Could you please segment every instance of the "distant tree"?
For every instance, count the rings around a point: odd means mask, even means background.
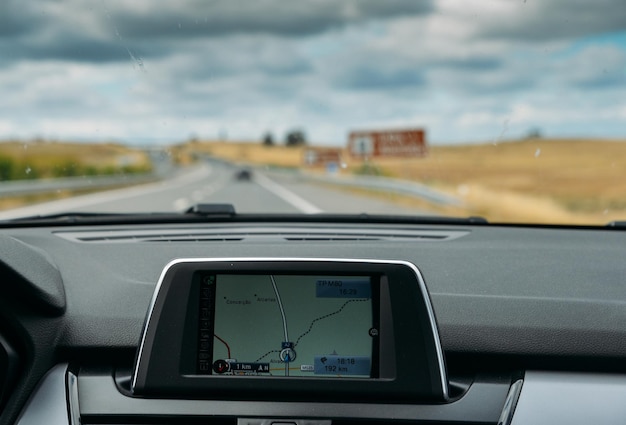
[[[299,130],[293,130],[289,132],[288,131],[286,138],[286,146],[293,147],[306,145],[306,137],[303,131]]]
[[[269,132],[265,134],[263,138],[263,145],[266,146],[274,146],[275,143],[274,140],[272,133]]]
[[[527,132],[526,137],[528,139],[538,139],[542,137],[542,134],[540,129],[535,127],[536,128],[532,128]]]

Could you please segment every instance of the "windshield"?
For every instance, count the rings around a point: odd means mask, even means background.
[[[282,2],[272,0],[158,1],[65,1],[11,0],[0,3],[0,219],[68,212],[181,212],[198,203],[230,203],[241,213],[358,213],[411,215],[482,216],[493,222],[576,224],[600,224],[626,219],[626,10],[622,0],[472,0],[392,1],[365,0]]]

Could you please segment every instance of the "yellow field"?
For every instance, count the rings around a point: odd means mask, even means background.
[[[198,142],[179,145],[173,148],[173,156],[181,163],[185,164],[189,162],[194,153],[210,154],[216,157],[232,161],[238,163],[243,163],[259,165],[266,165],[282,167],[299,167],[302,163],[302,157],[304,148],[298,147],[287,147],[278,145],[269,147],[257,142]]]
[[[22,179],[52,177],[56,177],[68,175],[97,174],[109,174],[120,171],[133,172],[149,171],[150,163],[147,153],[114,143],[101,144],[54,142],[0,142],[0,157],[6,159],[5,165],[5,174],[10,174],[11,179]]]
[[[626,218],[626,141],[578,140],[548,140],[539,139],[507,143],[452,147],[432,147],[429,157],[421,160],[377,160],[378,165],[394,176],[428,184],[462,197],[465,201],[468,212],[488,217],[495,221],[511,221],[565,223],[605,223],[612,220]]]
[[[113,143],[103,144],[55,142],[27,142],[5,141],[0,143],[0,181],[31,179],[91,175],[108,175],[118,173],[137,173],[150,171],[151,165],[148,155],[143,151]],[[85,190],[73,191],[63,190],[47,193],[25,195],[5,196],[0,199],[0,210],[4,210],[30,204],[69,197],[94,191]]]
[[[459,215],[482,215],[494,222],[605,224],[611,220],[626,220],[626,141],[530,139],[522,141],[475,145],[431,147],[428,157],[377,159],[367,164],[370,169],[376,169],[383,175],[420,182],[457,196],[465,203],[461,208],[441,207],[400,196],[373,194],[386,197],[397,203],[415,205],[436,213]],[[218,157],[240,162],[292,167],[298,167],[302,162],[302,148],[289,148],[282,146],[266,147],[258,143],[206,142],[179,146],[181,158],[193,151],[209,153]],[[345,154],[346,173],[361,172],[366,164]]]

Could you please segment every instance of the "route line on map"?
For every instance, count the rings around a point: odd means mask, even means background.
[[[340,313],[347,305],[353,302],[359,302],[368,301],[368,299],[350,299],[345,302],[339,309],[335,311],[319,317],[313,320],[306,331],[300,335],[294,344],[294,349],[303,337],[310,333],[312,329],[316,322],[320,321],[333,316]],[[257,359],[256,362],[260,361],[269,355],[273,353],[279,353],[281,350],[271,350],[266,353]]]
[[[224,340],[215,334],[214,333],[214,337],[224,344],[227,349],[228,359],[232,358],[231,355],[231,350],[229,344]]]
[[[317,318],[312,321],[308,329],[302,334],[298,338],[294,344],[295,348],[303,337],[310,333],[315,323],[319,321],[333,316],[340,313],[347,305],[353,302],[359,302],[368,301],[368,299],[350,299],[343,304],[337,311],[333,312]]]

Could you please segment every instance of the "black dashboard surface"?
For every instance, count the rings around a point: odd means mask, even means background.
[[[457,232],[455,237],[438,239],[415,237],[410,238],[294,240],[281,236],[286,231],[305,232],[322,228],[326,231],[351,226],[314,224],[273,226],[258,237],[212,240],[139,239],[127,236],[137,229],[132,226],[114,226],[3,229],[0,234],[3,246],[19,241],[31,248],[34,257],[47,259],[58,271],[62,280],[65,300],[65,311],[44,310],[29,296],[15,293],[5,283],[0,299],[2,322],[1,332],[15,343],[22,355],[21,373],[14,383],[15,390],[6,404],[0,423],[11,423],[38,379],[54,364],[62,361],[105,366],[132,361],[155,285],[164,266],[175,258],[273,257],[391,259],[412,262],[420,268],[431,296],[445,353],[451,369],[464,368],[472,363],[477,370],[494,364],[511,369],[531,367],[622,372],[626,369],[626,292],[624,288],[626,272],[626,232],[608,229],[541,228],[506,226],[373,226],[388,232],[409,228],[413,232]],[[157,234],[173,231],[190,234],[207,227],[219,227],[222,234],[248,226],[263,230],[263,222],[254,225],[228,224],[145,226],[140,229]],[[36,287],[51,278],[31,274],[27,277]],[[95,231],[108,234],[107,238],[79,238]],[[367,225],[352,227],[353,234],[366,229]],[[9,255],[1,259],[11,267]]]

